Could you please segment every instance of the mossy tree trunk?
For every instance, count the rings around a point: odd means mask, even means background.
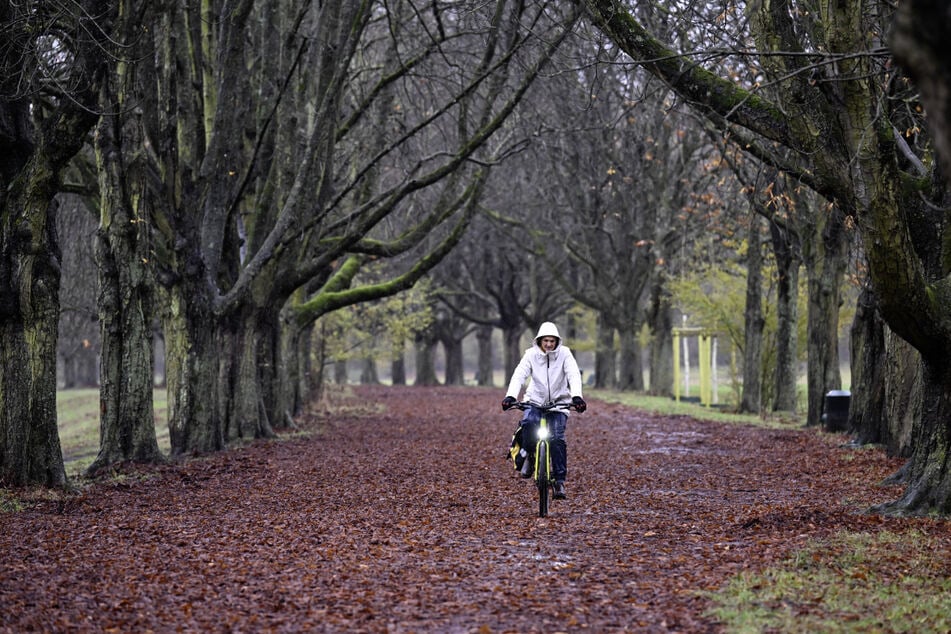
[[[221,420],[218,400],[219,342],[217,326],[207,302],[201,302],[202,294],[197,290],[175,286],[168,290],[164,320],[168,406],[168,423],[172,456],[179,456],[223,450],[225,446],[225,423]]]
[[[5,98],[0,104],[0,298],[0,426],[0,483],[11,486],[40,485],[52,487],[64,485],[67,481],[58,434],[56,398],[57,327],[59,319],[60,249],[55,232],[55,201],[65,167],[81,147],[96,121],[98,89],[105,73],[104,43],[112,29],[113,8],[108,2],[88,0],[69,5],[49,17],[31,5],[0,4],[0,30],[9,36],[4,49],[4,70],[0,85]],[[64,47],[57,53],[65,64],[57,69],[56,99],[45,99],[50,84],[47,72],[11,61],[35,59],[54,38]],[[77,89],[66,95],[57,91],[73,84]],[[88,16],[96,16],[99,22],[89,29]],[[40,77],[42,84],[31,83]]]
[[[101,100],[106,107],[96,132],[96,152],[100,178],[100,225],[97,232],[95,253],[99,277],[98,310],[102,345],[100,367],[100,439],[98,456],[86,471],[91,474],[122,461],[157,462],[164,460],[156,438],[153,405],[154,356],[153,352],[154,286],[152,275],[151,224],[143,151],[141,112],[129,105],[137,102],[135,64],[119,64],[104,86]]]
[[[55,238],[50,231],[56,184],[43,177],[48,165],[35,170],[28,168],[20,175],[14,188],[2,199],[2,242],[0,248],[0,294],[5,298],[0,313],[0,483],[9,486],[37,485],[55,487],[67,484],[57,425],[56,386],[56,352],[57,340],[59,271]]]
[[[226,399],[231,407],[225,420],[228,440],[238,439],[269,438],[275,435],[273,421],[281,425],[284,417],[278,413],[278,402],[273,387],[277,379],[276,367],[280,362],[275,337],[277,333],[275,322],[277,316],[262,307],[247,308],[234,318],[233,345],[230,349],[234,351],[228,371],[222,373],[221,398]]]

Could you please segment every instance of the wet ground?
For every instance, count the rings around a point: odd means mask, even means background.
[[[705,595],[743,569],[760,569],[784,557],[806,542],[841,529],[870,530],[892,521],[860,513],[870,505],[896,498],[901,490],[876,485],[897,466],[878,452],[842,449],[843,439],[797,428],[771,430],[674,417],[664,418],[590,400],[588,412],[570,417],[568,499],[553,501],[549,518],[538,518],[534,488],[504,458],[519,412],[500,412],[501,391],[476,388],[353,388],[352,398],[331,397],[331,407],[301,419],[305,433],[102,481],[71,498],[34,504],[20,513],[0,515],[0,632],[141,632],[717,632]]]

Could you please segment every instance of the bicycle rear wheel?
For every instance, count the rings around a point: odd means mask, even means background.
[[[549,455],[547,442],[539,442],[536,451],[536,464],[535,475],[539,498],[539,517],[544,517],[548,516],[549,502],[550,480]]]

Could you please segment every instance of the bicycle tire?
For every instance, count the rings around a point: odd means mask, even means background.
[[[549,492],[550,488],[549,473],[549,467],[548,442],[539,442],[536,451],[536,464],[535,477],[538,490],[539,508],[539,517],[545,518],[548,514],[549,506]]]

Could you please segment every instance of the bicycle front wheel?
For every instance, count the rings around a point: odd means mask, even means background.
[[[548,447],[547,442],[539,442],[536,451],[536,468],[535,475],[539,501],[539,517],[544,517],[548,516],[550,483],[550,466]]]

